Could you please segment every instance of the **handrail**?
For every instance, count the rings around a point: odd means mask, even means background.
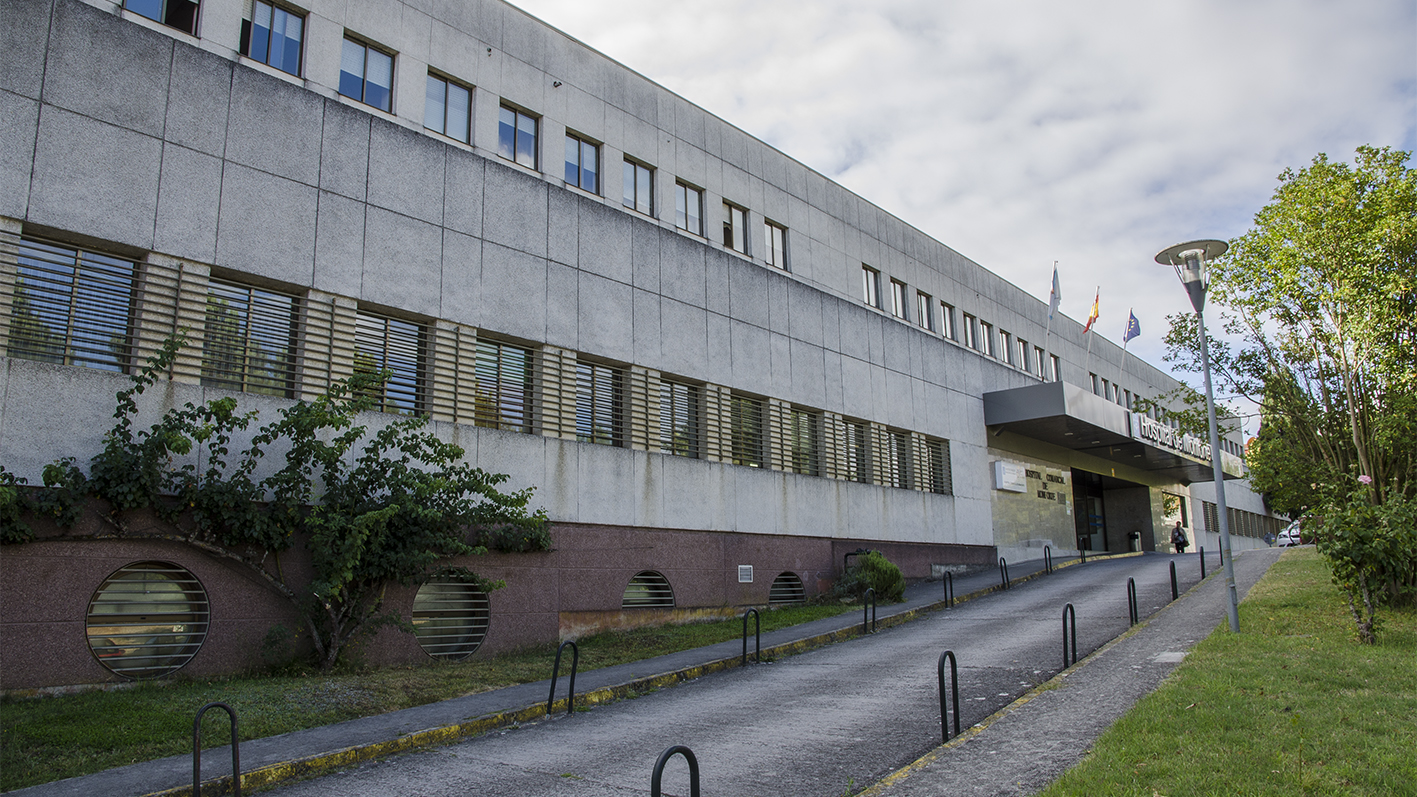
[[[874,588],[867,588],[863,596],[863,634],[868,634],[875,630],[877,623],[876,615],[877,605]],[[869,626],[867,619],[867,607],[869,603]]]
[[[567,640],[558,647],[554,664],[546,710],[546,716],[552,715],[555,697],[555,692],[563,650],[569,645],[573,652],[567,701],[567,715],[571,714],[574,710],[575,680],[578,667],[578,661],[579,655],[578,646],[573,640]]]
[[[1139,620],[1139,615],[1137,603],[1137,590],[1134,578],[1129,577],[1127,586],[1130,624],[1135,625]]]
[[[945,571],[942,583],[944,590],[944,596],[947,602],[947,606],[953,606],[955,603],[955,595],[952,575],[949,571]]]
[[[1051,552],[1051,546],[1045,545],[1044,552],[1045,572],[1049,574],[1053,573],[1053,568]]]
[[[1064,661],[1063,668],[1066,669],[1077,661],[1076,641],[1076,616],[1074,606],[1070,603],[1065,606],[1063,613],[1063,645]],[[1071,638],[1071,660],[1069,656],[1069,642]],[[1069,632],[1069,621],[1071,617],[1071,636]]]
[[[683,755],[688,765],[690,778],[690,797],[700,797],[700,789],[699,768],[697,760],[692,751],[684,745],[672,745],[664,750],[660,755],[652,771],[651,784],[651,797],[662,797],[662,778],[664,766],[670,758],[677,754]]]
[[[951,738],[946,721],[947,715],[946,693],[944,687],[944,666],[948,658],[950,668],[954,714],[954,735],[960,735],[960,706],[957,673],[957,664],[954,652],[947,649],[940,657],[937,665],[941,713],[941,729],[943,740],[947,741]]]
[[[239,760],[239,743],[237,715],[233,708],[223,702],[209,702],[199,709],[194,720],[193,731],[193,780],[192,793],[193,797],[200,797],[201,777],[201,720],[207,710],[214,707],[223,709],[229,714],[231,729],[232,771],[233,792],[234,797],[241,797],[241,776]]]
[[[872,553],[871,549],[859,548],[855,551],[847,552],[843,555],[843,575],[849,567],[849,561],[850,557]]]
[[[1170,563],[1170,580],[1172,596],[1172,601],[1175,601],[1178,597],[1178,584],[1176,567],[1174,559]]]
[[[1010,588],[1007,564],[1004,557],[1000,557],[999,561],[999,565],[1002,583],[1002,589],[1006,590]]]
[[[761,627],[760,614],[756,608],[749,608],[744,613],[742,617],[742,625],[743,629],[742,638],[742,657],[741,666],[747,666],[747,620],[750,613],[754,616],[755,624],[755,644],[756,648],[755,657],[755,662],[761,663],[761,644],[760,633]]]

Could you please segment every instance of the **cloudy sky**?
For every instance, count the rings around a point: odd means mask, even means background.
[[[1403,0],[731,0],[689,3],[671,0],[511,0],[514,4],[787,153],[1046,301],[1053,262],[1060,264],[1064,314],[1083,320],[1100,284],[1103,335],[1119,342],[1130,307],[1144,330],[1129,350],[1160,366],[1166,315],[1190,309],[1172,272],[1152,262],[1156,251],[1195,238],[1232,238],[1247,230],[1257,209],[1269,200],[1282,169],[1303,167],[1319,152],[1347,161],[1360,143],[1417,148],[1417,1]]]

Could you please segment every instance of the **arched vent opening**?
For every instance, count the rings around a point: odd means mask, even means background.
[[[779,604],[802,603],[806,601],[806,595],[803,583],[799,576],[791,572],[783,572],[776,577],[770,588],[769,600],[770,604]]]
[[[488,595],[473,584],[453,580],[433,579],[423,584],[415,595],[412,616],[417,641],[424,652],[436,659],[463,660],[475,652],[485,638],[490,618]]]
[[[642,571],[633,577],[625,589],[622,600],[622,608],[674,608],[675,604],[673,591],[667,579],[660,573],[653,571]]]
[[[155,678],[173,673],[189,662],[201,647],[209,627],[209,603],[205,590],[193,574],[176,564],[150,561],[130,564],[112,573],[91,597],[86,614],[86,631],[89,648],[99,663],[116,674],[133,679]]]

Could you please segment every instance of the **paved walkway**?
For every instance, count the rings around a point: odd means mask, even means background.
[[[388,754],[434,745],[543,717],[549,682],[542,681],[242,744],[243,785],[248,789],[336,769]],[[738,665],[741,643],[733,641],[580,674],[577,680],[578,702],[603,703]],[[191,756],[177,756],[21,790],[16,795],[134,795],[182,793],[191,781]],[[859,635],[862,616],[854,612],[762,635],[765,655],[780,656]],[[900,623],[943,606],[941,582],[928,582],[911,587],[905,603],[881,608],[882,625]],[[1182,610],[1177,603],[1157,618],[1207,617],[1189,632],[1184,647],[1167,640],[1167,651],[1184,650],[1214,627],[1214,618],[1224,615],[1200,608]],[[999,571],[991,569],[954,579],[956,595],[962,599],[977,598],[1000,587]],[[934,776],[930,763],[937,750],[905,772],[888,778],[890,788],[911,788]],[[229,775],[229,751],[220,748],[204,752],[204,776]],[[1013,583],[1042,576],[1042,561],[1010,565]],[[1260,573],[1274,557],[1261,555],[1236,557],[1242,571]],[[1079,674],[1094,668],[1119,643],[1069,672],[1070,683],[1080,683]],[[1194,603],[1200,593],[1223,593],[1214,577],[1182,600]],[[978,737],[1000,733],[994,727],[1011,727],[999,719]],[[1171,667],[1166,667],[1147,679],[1152,688]],[[925,791],[880,791],[884,794],[939,793],[930,788]],[[1119,714],[1132,704],[1133,697],[1120,704]],[[964,749],[965,745],[954,744],[948,750]],[[1078,694],[1071,688],[1058,693]],[[1132,664],[1115,665],[1129,670]]]

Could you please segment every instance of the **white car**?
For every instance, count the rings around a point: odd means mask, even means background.
[[[1283,530],[1279,534],[1275,542],[1276,547],[1288,547],[1297,546],[1303,544],[1301,532],[1301,521],[1295,520]]]

